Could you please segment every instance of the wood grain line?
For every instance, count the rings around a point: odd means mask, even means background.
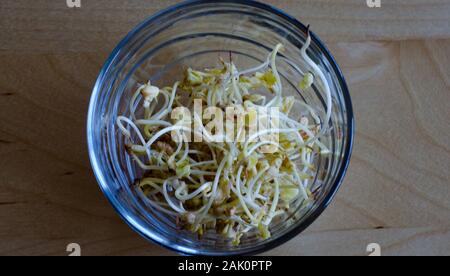
[[[357,206],[356,206],[347,200],[341,197],[339,197],[335,200],[338,201],[346,207],[355,211],[368,219],[373,223],[377,225],[386,225],[386,223],[372,215],[366,211],[361,208]],[[333,231],[337,231],[335,230],[333,229]],[[373,227],[369,228],[372,229],[372,228]]]
[[[52,55],[44,55],[45,59],[48,63],[49,67],[55,75],[59,77],[61,79],[71,84],[75,87],[79,89],[81,91],[89,91],[93,88],[92,87],[84,86],[80,83],[74,80],[68,73],[63,71],[64,66],[58,66],[54,60],[52,59]]]
[[[431,175],[440,180],[445,182],[450,180],[448,176],[443,176],[435,172],[428,169],[417,166],[415,163],[409,161],[405,158],[401,158],[401,156],[397,154],[395,150],[393,150],[384,144],[379,141],[379,140],[372,137],[361,132],[356,131],[356,135],[358,138],[362,138],[367,140],[379,147],[380,149],[384,149],[387,153],[393,157],[398,161],[402,163],[406,166],[416,170],[425,174],[426,175]]]
[[[390,181],[400,186],[412,194],[413,194],[418,197],[423,199],[428,203],[442,209],[450,212],[450,208],[442,204],[437,202],[433,199],[426,196],[424,194],[410,186],[406,183],[403,183],[395,179],[379,170],[368,161],[356,155],[352,157],[359,162],[364,164],[378,174],[380,177]],[[381,185],[385,186],[388,188],[384,182],[380,181]]]
[[[448,230],[433,230],[421,233],[418,233],[409,237],[402,239],[391,244],[383,247],[383,250],[389,251],[409,243],[412,241],[417,240],[421,238],[425,238],[431,235],[442,234],[449,234],[450,230],[446,229]]]
[[[83,164],[75,162],[70,159],[65,159],[45,149],[38,144],[30,142],[31,141],[26,140],[26,138],[20,137],[1,128],[0,127],[0,132],[8,135],[14,137],[16,143],[19,142],[23,144],[28,148],[24,150],[29,150],[29,149],[37,151],[46,155],[56,160],[69,165],[74,166],[82,171],[91,171],[90,165],[88,164],[87,163],[87,152],[86,155],[86,162],[82,163]]]
[[[412,88],[409,84],[407,80],[405,75],[402,73],[400,73],[400,79],[407,94],[411,103],[414,107],[412,112],[413,118],[417,127],[419,131],[418,133],[424,138],[429,141],[432,145],[437,147],[445,152],[450,155],[450,149],[445,146],[435,139],[435,137],[431,136],[423,126],[421,122],[418,118],[416,111],[417,109],[417,105],[416,100],[410,91]]]

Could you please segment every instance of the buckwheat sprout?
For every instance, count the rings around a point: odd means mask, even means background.
[[[290,118],[286,115],[281,112],[276,111],[274,115],[278,117],[278,119],[290,125],[294,128],[296,127],[300,127],[304,128],[305,126],[297,121],[294,120]]]
[[[258,66],[241,71],[242,72],[236,71],[232,76],[231,74],[230,78],[236,78],[258,72],[266,70],[270,65],[273,61],[273,57],[275,57],[275,59],[278,52],[283,45],[279,44],[268,56],[265,62]],[[226,82],[230,81],[229,80],[228,78],[225,82]]]
[[[228,219],[236,222],[244,226],[250,228],[248,229],[252,229],[253,227],[253,225],[246,222],[240,217],[235,215],[233,215],[229,217],[222,216],[224,217],[218,217],[223,220],[227,220]]]
[[[152,117],[154,119],[159,120],[163,118],[169,114],[172,110],[172,108],[176,95],[177,89],[179,85],[179,82],[176,82],[172,89],[172,94],[171,92],[170,100],[167,96],[167,105],[166,105],[162,108],[160,112]]]
[[[290,161],[294,161],[300,158],[301,158],[301,154],[299,153],[294,153],[289,155],[288,156],[288,157]]]
[[[181,163],[188,158],[189,150],[189,142],[188,144],[187,139],[184,133],[182,135],[182,140],[179,140],[179,143],[182,144],[182,141],[186,141],[184,142],[185,148],[184,152],[181,158],[177,163]]]
[[[172,180],[170,179],[169,179],[164,182],[162,190],[163,192],[164,198],[165,196],[166,201],[174,211],[181,214],[186,213],[186,209],[185,211],[184,208],[181,208],[174,203],[170,197],[167,190],[168,182]]]
[[[218,186],[222,172],[225,166],[227,160],[228,159],[224,158],[218,168],[215,177],[212,188],[212,195],[207,204],[206,205],[205,210],[199,215],[199,219],[197,220],[201,221],[200,218],[204,217],[211,207],[214,201],[215,197],[217,193]]]
[[[306,126],[296,122],[289,118],[285,115],[277,111],[276,115],[278,115],[280,119],[290,124],[294,125],[295,126],[291,126],[293,131],[294,130],[300,130],[305,132],[309,138],[310,139],[303,143],[305,145],[309,145],[314,143],[314,142],[321,148],[321,152],[322,154],[326,154],[330,153],[329,149],[321,142],[319,141],[317,137],[318,135],[313,134],[311,130],[307,127]],[[272,130],[276,133],[276,129]],[[284,131],[288,131],[287,129],[285,130],[281,130]],[[261,135],[268,134],[266,133],[265,133]]]
[[[196,155],[208,156],[207,155],[207,153],[202,151],[196,150],[189,150],[189,154]]]
[[[130,107],[129,105],[130,111],[131,119],[136,120],[135,111],[137,107],[137,103],[136,102],[138,98],[141,94],[141,91],[144,89],[145,85],[141,85],[133,95],[130,101]]]
[[[331,152],[323,143],[318,140],[317,136],[311,139],[316,139],[315,143],[316,143],[319,148],[321,149],[320,153],[324,155],[328,154],[332,153]],[[307,141],[310,143],[311,143],[311,141]],[[319,134],[322,135],[324,134]]]
[[[276,95],[266,106],[266,107],[270,107],[278,104],[281,98],[282,92],[282,85],[281,80],[276,64],[276,58],[278,54],[279,51],[283,48],[283,44],[278,44],[272,54],[271,59],[271,67],[276,80],[275,89],[276,87],[275,95]]]
[[[166,208],[166,209],[170,210],[170,205],[168,203],[161,201],[159,201],[156,195],[157,194],[152,194],[148,197],[152,200],[157,204],[162,207]]]
[[[201,180],[199,181],[193,178],[193,176],[189,176],[191,175],[187,176],[186,175],[186,179],[192,183],[189,187],[192,188],[196,188],[201,186],[201,183],[205,183],[206,182],[203,177],[203,175],[202,177],[201,175],[197,178]]]
[[[169,127],[165,128],[154,135],[145,145],[148,148],[150,148],[153,143],[154,143],[162,136],[173,131],[177,131],[182,130],[187,131],[191,131],[191,129],[183,126],[176,125]]]
[[[145,144],[145,140],[142,135],[139,129],[135,124],[134,122],[127,118],[123,116],[118,116],[117,121],[117,125],[122,132],[122,134],[128,138],[130,140],[132,140],[131,132],[122,124],[122,121],[126,122],[129,126],[131,126],[138,136],[138,137],[143,144]]]
[[[280,148],[280,144],[272,141],[261,141],[250,148],[245,154],[245,156],[249,156],[255,151],[261,147],[263,146],[270,145],[274,146],[278,148]]]
[[[312,158],[310,153],[309,152],[306,156],[305,161],[308,165],[309,164],[311,163],[311,158]],[[303,184],[305,188],[307,188],[309,183],[309,179],[308,178],[304,180]],[[302,172],[305,174],[306,174],[306,173],[309,169],[306,165]]]
[[[309,197],[305,188],[303,184],[303,182],[298,173],[298,171],[297,167],[294,162],[293,164],[291,161],[291,165],[294,169],[294,175],[297,180],[299,184],[300,192],[301,192],[304,199],[308,199]]]
[[[303,71],[303,70],[300,69],[294,62],[287,58],[284,59],[286,63],[287,63],[291,66],[303,77],[306,75]]]
[[[257,185],[254,193],[253,194],[253,198],[252,198],[253,200],[258,199],[265,201],[267,201],[267,197],[265,197],[261,195],[260,196],[260,192],[263,182],[261,181],[259,181]]]
[[[276,178],[274,179],[275,185],[275,189],[273,199],[269,213],[266,220],[265,220],[264,224],[268,226],[271,222],[273,218],[275,215],[276,208],[278,204],[280,193],[280,189],[278,180]]]
[[[331,105],[327,106],[325,118],[321,119],[313,106],[292,97],[284,97],[285,91],[276,62],[283,45],[278,44],[261,65],[241,71],[231,62],[221,61],[223,67],[201,71],[188,68],[183,78],[164,88],[158,88],[149,82],[139,86],[130,99],[129,115],[117,117],[118,132],[125,138],[126,149],[134,164],[143,171],[144,178],[136,184],[149,209],[175,219],[180,230],[189,230],[201,236],[207,232],[215,230],[233,245],[238,245],[242,236],[256,231],[262,239],[270,238],[270,227],[276,223],[274,218],[283,215],[300,200],[307,202],[313,201],[311,191],[313,176],[319,173],[314,165],[319,154],[330,153],[324,143],[331,117],[327,115]],[[233,127],[232,136],[208,133],[202,117],[194,111],[194,100],[200,100],[209,107],[217,107],[225,113],[227,107],[233,107],[239,112],[226,119],[238,119],[237,128]],[[312,70],[304,74],[294,62],[286,60],[302,77],[300,88],[304,91],[312,85],[314,80],[313,73],[326,86],[326,82],[305,54],[311,42],[308,38],[302,57]],[[184,121],[172,120],[169,115],[175,108],[187,108],[193,115],[194,130]],[[269,107],[278,108],[278,112],[270,115],[257,114]],[[301,113],[297,119],[290,110],[295,106]],[[252,125],[266,127],[249,133]],[[202,142],[190,143],[188,138],[201,138]],[[262,90],[272,93],[273,97],[267,99]],[[231,136],[236,140],[223,140]],[[252,108],[258,110],[256,117]],[[276,123],[272,120],[273,116],[277,118]],[[327,95],[330,90],[324,88]],[[273,135],[279,135],[275,141]],[[140,119],[137,114],[144,114]]]
[[[278,53],[282,48],[283,50],[283,46],[282,44],[278,44],[272,54],[271,61],[271,66],[276,79],[276,86],[277,90],[276,93],[278,98],[280,98],[282,94],[282,85],[281,80],[276,64],[276,60]]]
[[[191,170],[191,175],[195,175],[210,176],[214,176],[217,174],[214,172],[205,171],[199,170]]]
[[[321,124],[321,120],[320,118],[312,108],[312,107],[303,102],[296,100],[296,103],[301,106],[301,107],[306,109],[314,120],[317,125],[319,125]]]
[[[159,126],[170,127],[174,125],[172,123],[162,120],[155,120],[144,119],[140,120],[136,120],[134,123],[139,126]]]
[[[170,216],[174,216],[175,217],[179,215],[180,214],[175,212],[165,209],[167,208],[161,207],[158,203],[158,201],[155,201],[148,198],[147,196],[143,195],[142,198],[144,198],[147,203],[152,207],[158,211],[159,211],[166,214]]]
[[[184,190],[177,189],[175,193],[175,197],[176,196],[178,200],[183,201],[187,201],[192,199],[196,197],[202,193],[204,191],[211,188],[212,184],[211,182],[208,182],[199,187],[198,189],[188,195],[187,190],[186,186]]]
[[[329,88],[328,82],[324,74],[317,64],[313,62],[306,52],[309,47],[311,43],[311,39],[309,27],[308,29],[306,42],[301,49],[301,54],[303,58],[307,63],[313,70],[315,74],[319,77],[324,87],[326,97],[327,101],[326,114],[324,121],[325,127],[329,124],[331,118],[332,108],[332,99],[330,87]],[[326,127],[322,130],[323,132],[326,128]]]
[[[159,179],[151,178],[145,178],[141,180],[140,180],[138,184],[141,189],[145,187],[150,187],[157,191],[158,192],[162,192],[162,188],[159,186],[157,185],[160,184],[163,184],[164,182],[165,181],[160,182]],[[159,183],[157,184],[156,182],[158,182]]]
[[[159,102],[155,100],[155,101],[152,102],[149,108],[145,108],[144,111],[144,117],[145,119],[149,119],[152,115],[157,107],[158,103]]]
[[[167,163],[168,163],[169,166],[174,166],[175,162],[175,158],[178,156],[182,149],[183,145],[183,143],[179,142],[176,150],[169,158]],[[177,131],[178,139],[182,139],[181,135],[180,135]]]
[[[190,165],[196,167],[203,166],[215,165],[217,164],[215,160],[207,160],[209,161],[205,161],[193,163]]]
[[[215,103],[213,103],[213,99],[214,97],[217,92],[216,93],[217,88],[215,87],[212,88],[212,89],[208,91],[207,102],[208,106],[215,106]]]
[[[133,141],[132,140],[131,132],[128,129],[123,126],[122,121],[126,122],[136,133],[138,137],[142,144],[143,145],[145,145],[145,140],[138,127],[129,119],[125,117],[121,116],[120,115],[117,119],[117,125],[124,135],[128,138],[129,141]],[[150,160],[150,152],[147,148],[146,151],[146,152]]]
[[[252,201],[254,200],[253,191],[254,184],[270,169],[270,166],[267,166],[267,167],[263,169],[253,178],[249,181],[249,186],[247,195],[247,199],[250,201]]]
[[[241,193],[241,180],[240,180],[243,169],[243,166],[240,166],[237,173],[236,187],[231,187],[232,191],[236,194],[241,204],[241,206],[244,210],[251,222],[255,221],[255,219],[253,215],[248,208],[244,198]]]
[[[262,64],[253,68],[250,68],[246,70],[237,73],[232,77],[238,77],[251,74],[253,73],[262,71],[268,68],[270,64],[272,54],[273,53],[269,54],[266,61]]]
[[[168,167],[166,166],[161,166],[147,165],[143,163],[135,153],[131,153],[131,155],[133,159],[141,169],[148,171],[167,171],[168,169]]]
[[[303,139],[300,134],[299,134],[297,129],[292,129],[294,128],[290,129],[266,129],[258,132],[254,134],[248,138],[244,145],[244,149],[247,149],[248,145],[252,142],[256,140],[260,137],[269,134],[274,133],[278,134],[289,133],[295,133],[299,140],[302,145],[303,143]]]
[[[307,159],[307,151],[303,149],[301,151],[301,160],[303,164],[309,164],[308,160]]]
[[[289,118],[285,115],[279,112],[277,112],[276,115],[280,117],[278,118],[288,123],[293,125],[292,128],[298,130],[304,131],[309,137],[315,137],[316,135],[312,133],[312,132],[308,127]],[[306,144],[310,143],[312,141],[308,141]]]
[[[238,103],[242,103],[242,95],[241,95],[239,87],[237,83],[238,79],[237,77],[232,77],[232,84],[234,92],[234,97],[235,95],[236,99],[235,101]],[[232,74],[237,72],[237,70],[235,66],[233,65],[231,66],[232,70]]]

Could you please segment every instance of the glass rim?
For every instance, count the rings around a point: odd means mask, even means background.
[[[101,69],[93,89],[89,105],[87,120],[87,141],[90,163],[97,181],[103,193],[120,217],[136,232],[146,239],[163,247],[180,254],[189,255],[230,256],[228,255],[254,255],[262,253],[275,248],[285,243],[301,233],[313,223],[324,211],[329,206],[343,182],[344,178],[349,166],[354,142],[354,132],[355,124],[352,103],[348,87],[343,74],[335,59],[329,50],[321,40],[311,30],[310,32],[312,41],[318,46],[321,52],[328,61],[337,77],[343,96],[343,102],[346,109],[347,139],[340,168],[333,183],[321,203],[300,223],[282,235],[263,244],[253,247],[233,251],[221,252],[216,252],[209,250],[194,250],[184,246],[175,246],[151,231],[142,227],[138,221],[141,219],[134,215],[126,214],[127,210],[115,199],[114,194],[109,191],[107,182],[101,168],[101,161],[93,149],[95,144],[95,138],[91,127],[95,118],[94,110],[101,91],[100,87],[110,66],[118,54],[142,29],[166,15],[185,8],[212,3],[218,3],[235,4],[243,6],[254,7],[268,12],[290,23],[299,30],[306,34],[307,30],[306,26],[294,17],[281,10],[271,5],[251,0],[188,0],[164,9],[150,16],[131,30],[118,44],[111,53],[105,62]]]

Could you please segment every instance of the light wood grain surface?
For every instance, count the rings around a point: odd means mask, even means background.
[[[368,9],[365,0],[273,0],[266,1],[288,11],[305,23],[311,23],[314,29],[328,44],[346,75],[353,100],[357,125],[353,159],[344,184],[332,206],[303,234],[267,254],[284,255],[366,255],[366,246],[373,242],[381,244],[383,255],[450,255],[450,65],[450,0],[383,0],[381,9]],[[1,0],[0,5],[0,255],[65,255],[66,244],[74,242],[81,244],[83,255],[169,255],[173,253],[149,243],[130,230],[119,218],[99,190],[89,165],[85,137],[86,112],[92,87],[103,62],[116,43],[136,24],[159,9],[178,2],[149,0],[123,1],[116,0],[82,1],[81,9],[68,9],[65,0]]]

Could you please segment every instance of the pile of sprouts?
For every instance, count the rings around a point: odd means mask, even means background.
[[[131,99],[129,105],[130,115],[117,117],[117,125],[124,138],[128,154],[144,172],[143,176],[136,184],[148,204],[155,210],[173,218],[180,229],[191,231],[201,236],[212,229],[234,245],[239,245],[242,237],[248,232],[257,233],[263,240],[271,237],[270,226],[277,218],[286,214],[293,203],[299,200],[305,207],[314,200],[311,190],[313,179],[317,172],[313,161],[321,154],[329,154],[329,150],[320,140],[327,130],[331,115],[331,98],[330,89],[323,73],[307,54],[311,39],[308,31],[307,41],[301,50],[301,56],[311,69],[309,73],[304,73],[298,84],[301,91],[310,89],[317,77],[322,82],[326,98],[327,109],[319,116],[311,106],[293,97],[283,97],[283,86],[276,62],[279,52],[283,50],[283,44],[277,45],[264,63],[257,67],[239,72],[234,63],[221,60],[222,67],[202,70],[187,69],[183,78],[169,87],[159,88],[149,82],[140,86]],[[275,107],[278,111],[276,128],[270,122],[269,127],[237,141],[216,141],[205,128],[208,121],[195,114],[193,120],[200,128],[187,127],[185,119],[171,117],[175,109],[182,107],[192,111],[194,100],[200,100],[205,107],[217,107],[225,111],[226,107],[232,106],[242,111],[246,119],[236,131],[238,137],[249,128],[250,124],[263,119],[252,115],[252,109]],[[258,141],[258,137],[275,133],[279,136],[277,140]],[[190,135],[201,136],[203,142],[190,142],[185,138]],[[296,117],[291,113],[294,106],[302,111],[303,115]],[[143,109],[141,118],[137,117],[137,108]],[[260,90],[271,94],[270,101]]]

